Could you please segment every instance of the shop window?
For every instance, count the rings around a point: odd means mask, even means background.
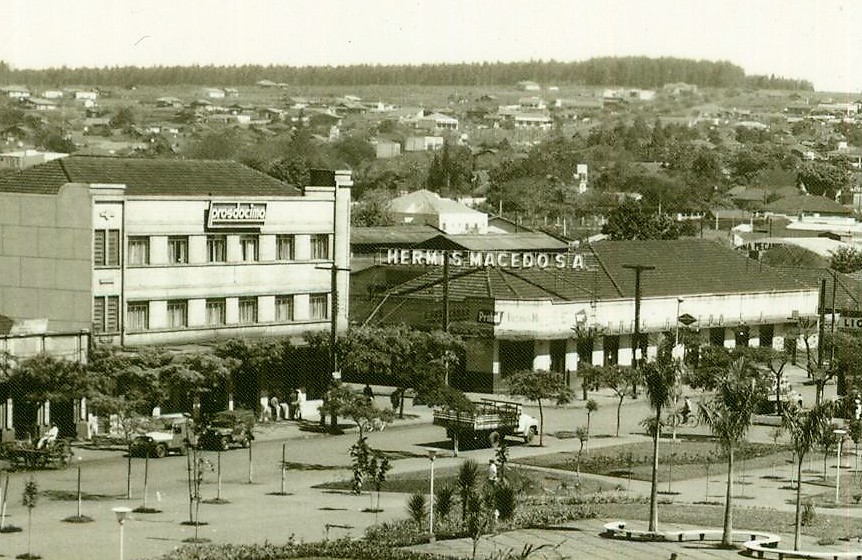
[[[167,320],[169,328],[185,328],[188,324],[188,304],[187,300],[172,300],[167,302]]]
[[[150,257],[150,245],[148,237],[129,237],[128,242],[128,248],[127,259],[129,265],[148,265]]]
[[[128,304],[127,310],[126,329],[129,331],[146,331],[149,327],[149,306],[148,302],[136,302]]]
[[[759,328],[759,345],[762,347],[773,347],[774,331],[774,325],[761,325]]]
[[[119,230],[113,229],[108,230],[94,230],[94,265],[98,267],[114,267],[119,266],[120,250],[120,239]]]
[[[294,260],[295,240],[295,235],[276,235],[276,249],[277,253],[276,258],[280,261],[289,261]]]
[[[227,258],[227,246],[226,237],[222,235],[207,235],[207,252],[208,262],[213,263],[226,262]]]
[[[206,324],[212,326],[224,325],[226,322],[226,304],[224,299],[207,299],[205,304],[206,312]]]
[[[253,324],[258,322],[258,312],[257,297],[251,297],[247,298],[239,298],[239,324]]]
[[[750,328],[746,325],[741,325],[735,328],[735,345],[739,347],[745,347],[749,345],[750,335]]]
[[[532,340],[526,341],[512,341],[500,340],[498,346],[498,352],[501,376],[505,377],[511,374],[519,371],[532,370],[535,353],[534,343]]]
[[[310,297],[310,315],[311,319],[322,320],[329,318],[328,294],[312,294]]]
[[[188,236],[173,236],[168,238],[168,260],[170,264],[188,264],[188,251],[189,245]]]
[[[725,330],[722,326],[717,328],[711,328],[709,331],[709,341],[710,345],[715,346],[723,346],[725,339]]]
[[[578,362],[591,365],[594,347],[594,339],[591,337],[583,337],[577,339],[577,348]]]
[[[323,234],[311,235],[311,259],[324,260],[329,259],[329,235]]]
[[[93,333],[110,333],[119,331],[119,296],[101,296],[94,298],[93,305]]]
[[[258,246],[258,236],[254,235],[244,235],[240,237],[240,241],[242,260],[245,262],[253,262],[259,260]]]
[[[294,296],[290,295],[284,296],[276,296],[275,303],[276,321],[294,321]]]

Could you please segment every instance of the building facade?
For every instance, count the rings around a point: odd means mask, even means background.
[[[0,226],[3,242],[0,252],[0,313],[14,320],[47,319],[49,331],[90,330],[96,343],[121,345],[178,344],[238,336],[299,336],[308,330],[328,330],[334,319],[339,330],[347,327],[347,300],[348,282],[350,173],[344,172],[314,173],[315,185],[300,191],[234,162],[126,159],[71,156],[4,177],[0,184]]]

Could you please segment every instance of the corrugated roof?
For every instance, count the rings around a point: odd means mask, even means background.
[[[766,205],[766,211],[789,215],[795,215],[801,212],[812,213],[845,214],[848,215],[853,214],[853,210],[823,196],[805,195],[796,195],[782,198]]]
[[[351,245],[406,245],[417,244],[440,235],[440,230],[428,225],[400,226],[356,227],[351,227]]]
[[[563,251],[567,249],[568,244],[542,232],[521,232],[517,233],[485,234],[440,234],[418,244],[417,248],[441,248],[457,250],[480,251]]]
[[[833,296],[834,291],[835,310],[862,310],[862,282],[852,276],[824,268],[782,267],[778,269],[783,273],[810,287],[819,289],[821,280],[826,280],[824,301],[826,308],[832,308]]]
[[[301,194],[299,190],[265,174],[233,161],[188,160],[72,156],[49,162],[0,178],[0,192],[19,192],[37,194],[56,194],[63,185],[68,183],[101,184],[126,184],[126,195],[207,195],[230,196],[296,196]]]

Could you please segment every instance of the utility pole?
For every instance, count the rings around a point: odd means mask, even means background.
[[[823,365],[823,355],[825,331],[825,304],[826,278],[821,279],[819,298],[818,312],[819,316],[818,349],[817,363],[818,369],[822,369]]]
[[[443,308],[442,327],[444,332],[449,332],[449,282],[450,278],[449,259],[449,251],[443,250]]]
[[[634,322],[632,350],[632,364],[635,369],[639,368],[640,362],[638,355],[640,348],[640,316],[641,294],[641,285],[640,280],[642,271],[654,270],[656,267],[649,265],[625,265],[624,263],[623,268],[631,269],[635,271],[635,299]]]

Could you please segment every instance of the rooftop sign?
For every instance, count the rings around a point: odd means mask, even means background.
[[[264,224],[266,216],[266,203],[234,202],[210,202],[207,219],[207,228],[227,228],[257,226],[258,227]]]
[[[574,254],[539,252],[501,251],[466,251],[456,250],[452,251],[413,249],[387,249],[385,264],[390,265],[433,265],[440,266],[444,264],[445,255],[449,254],[449,264],[453,266],[488,267],[523,269],[535,268],[580,269],[586,269],[584,255],[580,254]]]

